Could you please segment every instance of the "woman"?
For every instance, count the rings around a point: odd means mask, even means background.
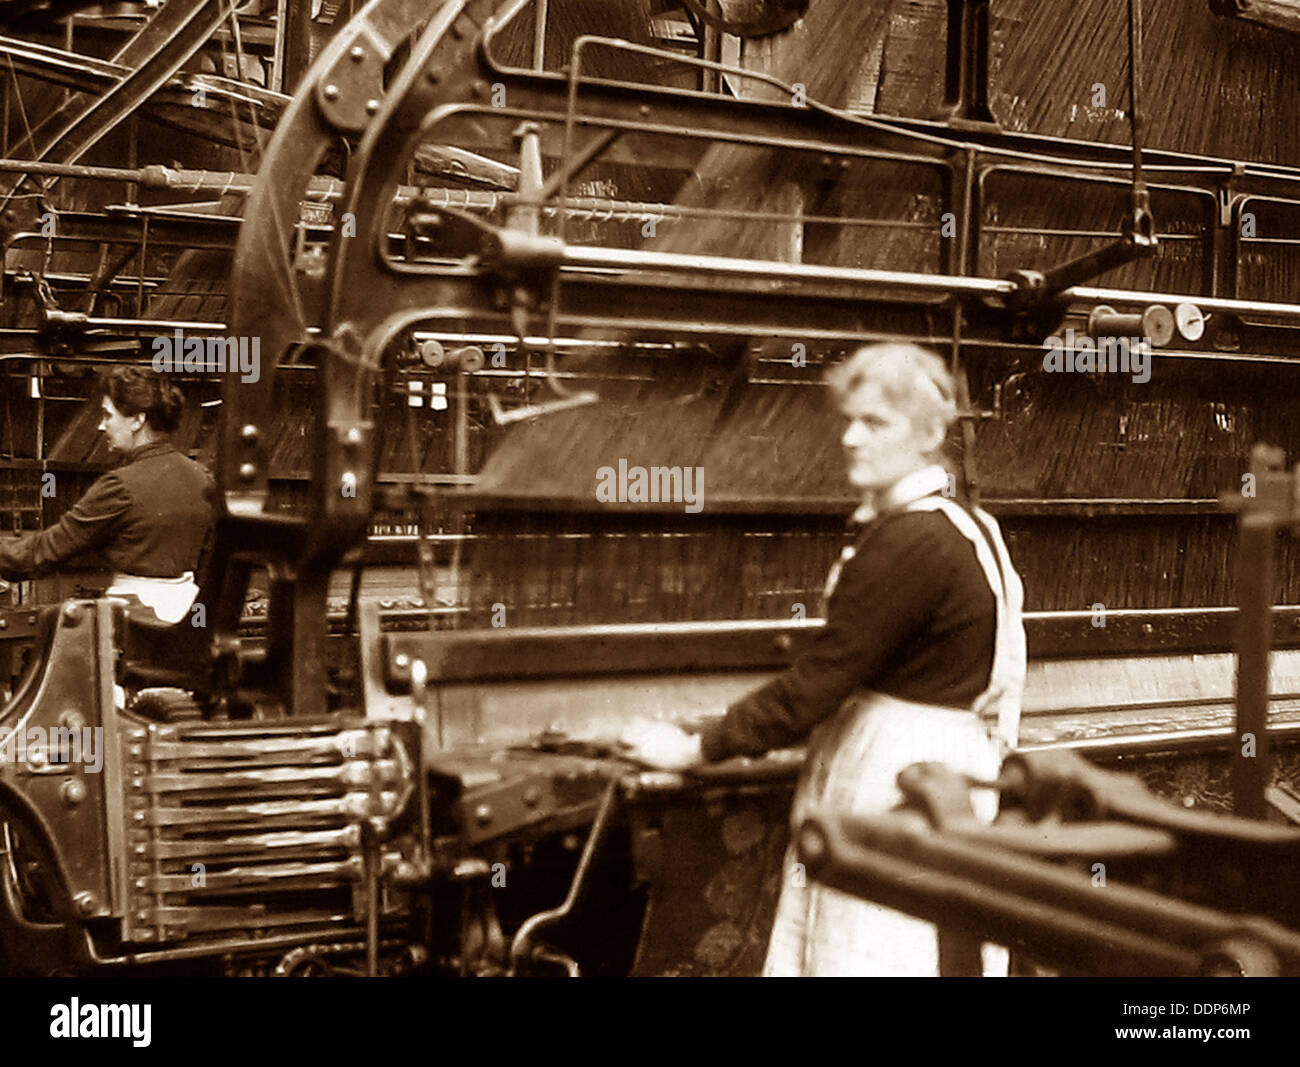
[[[116,572],[107,595],[134,595],[165,622],[178,622],[190,608],[197,593],[194,571],[213,523],[214,480],[204,467],[177,452],[169,440],[183,409],[183,396],[165,377],[148,369],[126,365],[107,375],[99,430],[105,434],[110,451],[124,458],[121,465],[98,479],[52,528],[0,541],[0,576],[19,580],[64,562],[87,549],[101,549]]]
[[[996,777],[1001,757],[1016,743],[1025,660],[1021,586],[993,518],[945,497],[949,479],[939,457],[956,412],[952,379],[940,358],[913,345],[891,344],[862,348],[827,376],[847,423],[843,436],[851,482],[863,495],[856,542],[833,568],[828,584],[826,623],[787,671],[730,707],[724,717],[696,736],[665,723],[641,723],[624,736],[636,758],[668,770],[736,756],[754,756],[808,739],[808,758],[794,798],[792,826],[816,808],[864,814],[888,811],[902,799],[895,782],[899,771],[915,762],[938,761],[982,779]],[[907,916],[789,875],[800,870],[790,853],[765,968],[767,975],[935,975],[939,970],[935,927]],[[977,814],[987,823],[995,815],[996,797],[987,792],[976,797]]]

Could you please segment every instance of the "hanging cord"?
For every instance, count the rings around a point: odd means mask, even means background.
[[[1132,145],[1132,156],[1131,224],[1133,232],[1152,237],[1154,225],[1150,209],[1150,198],[1142,168],[1142,149],[1143,119],[1140,108],[1142,48],[1141,0],[1128,0],[1129,25],[1128,29],[1129,49],[1128,66],[1130,107],[1129,111]]]

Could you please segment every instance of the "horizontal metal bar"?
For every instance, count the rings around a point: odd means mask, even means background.
[[[409,678],[409,664],[418,658],[426,664],[431,682],[444,684],[619,674],[779,669],[788,664],[823,621],[811,619],[800,622],[773,620],[473,630],[384,634],[382,638],[390,679],[400,688]],[[1107,610],[1102,627],[1091,612],[1029,612],[1025,618],[1030,657],[1040,659],[1230,651],[1235,647],[1235,607],[1193,609]],[[1273,611],[1274,641],[1277,648],[1300,647],[1300,607],[1288,606]],[[401,655],[407,667],[397,666]]]
[[[260,737],[242,738],[236,734],[227,738],[213,737],[173,740],[156,738],[148,742],[140,758],[156,761],[178,760],[185,761],[208,758],[229,760],[236,757],[263,760],[273,757],[280,764],[289,758],[302,762],[346,755],[373,756],[383,753],[388,746],[384,737],[378,745],[373,732],[368,730],[347,730],[327,734],[322,737]]]
[[[1224,510],[1222,504],[1215,498],[1158,499],[1154,498],[999,498],[981,497],[980,507],[997,516],[1089,517],[1110,516],[1210,515],[1229,520],[1236,519],[1233,514]]]
[[[1225,511],[1218,500],[1209,498],[1009,498],[983,497],[980,505],[995,516],[1090,517],[1105,516],[1218,515],[1228,521],[1235,515]],[[448,508],[461,511],[488,510],[500,511],[507,510],[563,512],[598,512],[602,514],[635,514],[682,513],[682,504],[649,505],[624,503],[597,503],[593,495],[568,497],[480,492],[472,489],[446,496],[443,501]],[[711,515],[849,515],[861,502],[851,497],[787,497],[779,499],[756,497],[732,498],[715,494],[708,499],[707,512]]]
[[[1119,760],[1177,753],[1185,755],[1227,752],[1236,732],[1230,725],[1219,728],[1157,731],[1140,733],[1114,733],[1098,737],[1072,738],[1060,741],[1028,742],[1019,747],[1026,751],[1072,750],[1093,760]],[[1270,744],[1293,744],[1300,741],[1300,723],[1292,722],[1269,723]],[[1232,712],[1230,705],[1223,705],[1225,712]]]
[[[395,760],[354,760],[341,764],[313,767],[275,767],[260,769],[215,769],[210,773],[183,771],[179,773],[152,773],[136,778],[145,793],[178,793],[229,789],[254,790],[262,789],[281,794],[290,786],[297,784],[309,785],[368,786],[373,782],[392,783],[397,781],[399,767]]]
[[[1300,320],[1300,304],[1223,298],[1199,295],[1186,295],[1082,286],[1073,286],[1061,291],[1059,299],[1084,303],[1112,303],[1145,305],[1155,303],[1175,304],[1184,302],[1193,304],[1203,311],[1243,315],[1260,315]]]
[[[197,887],[192,872],[173,874],[153,874],[130,879],[134,893],[185,893],[191,895],[219,892],[224,893],[262,889],[293,888],[320,888],[320,881],[348,882],[359,880],[363,871],[362,857],[354,856],[340,860],[324,862],[298,862],[242,866],[227,870],[207,870]]]
[[[133,911],[128,930],[128,940],[136,940],[141,930],[153,932],[161,928],[178,928],[190,932],[262,929],[290,926],[321,926],[346,932],[353,919],[352,914],[323,909],[252,913],[248,907],[204,906],[180,906],[140,907],[138,911],[147,913],[148,918],[141,920]],[[262,942],[243,940],[240,947],[250,950]],[[142,954],[134,958],[150,957],[169,958],[169,953]],[[323,935],[318,931],[311,940],[319,940]],[[192,955],[205,955],[209,949]]]
[[[894,287],[973,296],[1008,295],[1017,290],[1017,285],[1010,281],[938,274],[809,265],[703,255],[567,245],[559,255],[563,267],[702,273],[719,273],[742,278],[766,278],[806,282],[829,282]]]
[[[80,320],[87,328],[98,329],[115,329],[139,331],[180,330],[208,333],[222,333],[225,328],[224,323],[208,321],[106,317],[89,316]]]
[[[303,820],[315,816],[355,819],[365,818],[372,813],[374,799],[370,793],[354,792],[342,797],[314,800],[285,800],[222,805],[214,808],[184,808],[164,807],[140,809],[132,813],[132,826],[210,826],[216,828],[246,822],[256,825],[259,819],[286,816]],[[385,792],[378,795],[379,804],[386,810],[394,809],[399,798],[397,793]]]
[[[137,951],[119,955],[104,955],[96,949],[88,933],[84,931],[88,956],[98,966],[116,966],[185,960],[227,954],[236,959],[241,952],[261,955],[327,939],[333,944],[361,935],[351,927],[352,916],[317,912],[303,913],[292,920],[292,925],[310,928],[290,933],[260,937],[255,942],[239,935],[222,939],[192,938],[173,947],[156,950]],[[221,926],[190,926],[191,933],[203,930],[246,930],[249,926],[247,909],[229,909],[233,913],[243,918]],[[136,927],[128,933],[128,939],[135,940],[140,926],[136,922]],[[188,909],[202,912],[206,918],[211,915],[212,908]]]
[[[152,839],[142,845],[145,851],[141,854],[144,858],[161,860],[222,857],[241,857],[290,849],[294,850],[356,848],[360,846],[360,827],[356,823],[341,828],[312,831],[293,830],[235,836],[219,840],[189,838],[182,840],[166,840]]]

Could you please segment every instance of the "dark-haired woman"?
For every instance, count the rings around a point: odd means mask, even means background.
[[[110,451],[122,457],[122,465],[100,477],[77,503],[52,527],[15,538],[0,538],[0,576],[19,580],[56,566],[89,549],[101,549],[116,572],[108,595],[134,595],[164,621],[178,622],[190,608],[197,593],[193,574],[213,523],[214,481],[205,468],[177,451],[169,440],[183,409],[183,396],[164,376],[142,367],[121,367],[107,376],[99,430],[105,434]]]

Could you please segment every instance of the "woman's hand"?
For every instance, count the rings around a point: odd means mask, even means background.
[[[653,767],[671,771],[679,771],[702,761],[701,738],[696,734],[688,734],[672,723],[641,718],[628,725],[622,733],[620,739],[628,748],[628,757]]]

